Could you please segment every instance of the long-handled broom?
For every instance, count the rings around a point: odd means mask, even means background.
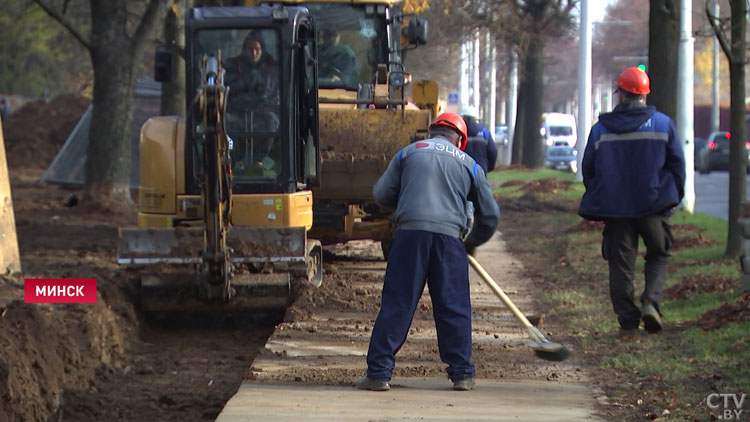
[[[498,285],[473,256],[468,255],[469,263],[493,291],[511,311],[526,329],[532,341],[530,345],[538,358],[551,361],[563,361],[569,357],[570,351],[564,345],[547,340],[539,330],[531,324],[527,318],[520,311]]]

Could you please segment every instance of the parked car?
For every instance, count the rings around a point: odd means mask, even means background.
[[[707,174],[714,170],[729,170],[729,160],[730,142],[732,142],[731,133],[724,131],[716,131],[711,133],[705,145],[698,153],[698,171],[702,174]],[[750,158],[750,142],[745,141],[746,152]],[[750,160],[747,165],[747,171],[750,172]]]
[[[509,142],[508,135],[508,125],[499,125],[495,127],[494,136],[494,140],[495,144],[499,147],[503,146],[507,146]]]
[[[578,168],[577,165],[577,151],[575,148],[568,146],[550,146],[546,148],[545,157],[545,166],[548,168],[566,171],[572,173],[576,173]]]

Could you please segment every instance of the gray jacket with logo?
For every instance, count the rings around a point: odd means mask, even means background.
[[[474,224],[465,242],[468,246],[478,246],[490,239],[495,231],[500,217],[500,211],[482,168],[467,154],[442,137],[436,137],[408,145],[398,152],[376,184],[373,191],[376,201],[384,208],[395,211],[393,220],[396,230],[422,230],[461,238],[468,230],[467,202],[471,201],[474,206]]]

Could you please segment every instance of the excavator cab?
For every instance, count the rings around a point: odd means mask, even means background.
[[[147,311],[161,313],[180,312],[282,310],[291,303],[291,283],[296,280],[319,285],[322,280],[320,243],[306,238],[312,224],[312,190],[320,181],[316,28],[305,8],[277,6],[189,8],[186,14],[185,73],[186,119],[170,116],[154,117],[144,124],[141,133],[138,228],[121,228],[118,249],[118,263],[143,266],[141,301]],[[160,67],[172,61],[161,52],[155,73],[163,80],[170,72]]]
[[[228,89],[225,113],[225,126],[230,142],[233,177],[233,194],[260,193],[293,193],[319,185],[317,149],[317,100],[315,70],[315,43],[312,22],[301,8],[259,6],[251,8],[238,7],[193,9],[186,25],[186,61],[193,64],[186,69],[187,103],[194,104],[202,82],[200,63],[203,56],[221,51],[225,85]],[[193,141],[192,152],[186,155],[186,170],[192,174],[186,179],[188,192],[198,193],[201,176],[200,143],[202,139],[201,114],[198,108],[189,106],[188,127],[193,128],[188,138]],[[296,14],[307,17],[306,23],[298,23]]]

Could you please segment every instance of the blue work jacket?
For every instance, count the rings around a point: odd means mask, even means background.
[[[612,112],[600,115],[599,120],[592,128],[582,161],[583,180],[586,190],[582,198],[578,213],[586,219],[599,220],[610,218],[633,218],[656,214],[668,214],[684,197],[685,163],[683,148],[677,135],[674,123],[670,118],[653,107],[635,103],[622,103]]]

